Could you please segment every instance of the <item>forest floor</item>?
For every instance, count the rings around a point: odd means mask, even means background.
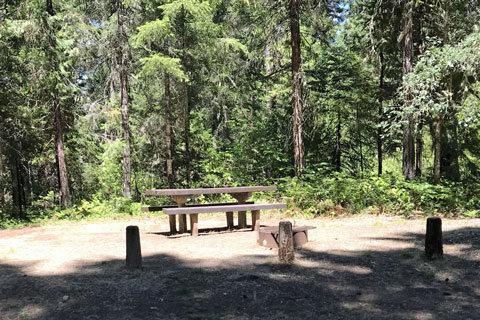
[[[227,231],[220,228],[226,225],[223,215],[205,216],[200,215],[200,237],[168,236],[168,220],[162,216],[93,222],[83,222],[0,231],[0,319],[290,319],[480,319],[480,219],[460,220],[443,219],[444,260],[428,261],[423,257],[425,219],[406,220],[398,217],[378,216],[358,216],[342,218],[295,219],[295,224],[316,226],[309,233],[310,242],[295,251],[297,261],[289,267],[277,263],[277,250],[256,246],[256,234],[247,230]],[[144,271],[127,271],[124,266],[125,252],[125,227],[136,224],[140,230]],[[262,217],[262,225],[278,225],[279,217]]]

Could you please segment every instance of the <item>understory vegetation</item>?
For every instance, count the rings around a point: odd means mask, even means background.
[[[480,34],[478,1],[456,0],[335,1],[213,0],[40,0],[0,0],[0,227],[61,220],[140,215],[142,205],[170,203],[168,198],[144,197],[147,189],[260,185],[277,185],[278,192],[254,195],[254,201],[287,201],[286,214],[311,216],[368,213],[374,214],[480,216]],[[197,202],[232,200],[225,196],[198,196]]]

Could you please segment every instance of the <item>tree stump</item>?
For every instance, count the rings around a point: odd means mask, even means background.
[[[425,251],[426,255],[429,259],[442,258],[443,256],[443,246],[442,227],[442,223],[441,218],[437,217],[432,217],[427,219],[426,233],[425,244]]]
[[[128,226],[126,229],[126,267],[129,269],[141,269],[142,267],[141,245],[140,244],[139,228],[136,226]]]
[[[293,235],[292,226],[291,222],[287,221],[281,221],[279,225],[279,238],[278,242],[279,246],[278,253],[280,263],[292,263],[294,260],[294,256]]]

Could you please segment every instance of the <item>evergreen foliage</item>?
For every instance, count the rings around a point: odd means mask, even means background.
[[[290,211],[311,215],[369,212],[384,212],[407,215],[439,212],[473,217],[479,215],[480,163],[480,60],[479,9],[477,1],[399,0],[299,1],[300,63],[300,90],[292,85],[291,1],[266,0],[135,0],[123,1],[43,0],[39,1],[9,0],[0,3],[0,222],[1,227],[47,218],[76,219],[101,216],[102,212],[138,214],[140,202],[161,203],[169,199],[144,199],[144,189],[277,184],[280,188],[276,196],[288,199]],[[402,144],[406,122],[411,121],[415,141],[416,179],[407,182],[402,176]],[[305,168],[296,168],[294,159],[297,155],[294,96],[300,92]],[[411,18],[412,71],[403,75],[406,28]],[[126,194],[125,183],[131,179],[131,199]]]

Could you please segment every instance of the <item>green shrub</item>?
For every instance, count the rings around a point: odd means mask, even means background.
[[[402,177],[391,174],[385,174],[380,177],[374,176],[359,178],[353,178],[340,173],[329,173],[322,170],[316,170],[304,175],[301,179],[297,178],[285,178],[280,180],[279,192],[289,202],[291,207],[299,207],[304,214],[313,216],[329,214],[333,211],[338,212],[342,210],[349,213],[370,212],[387,212],[395,214],[408,215],[421,213],[428,214],[440,213],[445,214],[469,216],[477,216],[480,200],[477,195],[479,186],[475,184],[463,185],[459,183],[447,182],[441,185],[434,185],[423,179],[419,179],[412,181],[405,181]]]

